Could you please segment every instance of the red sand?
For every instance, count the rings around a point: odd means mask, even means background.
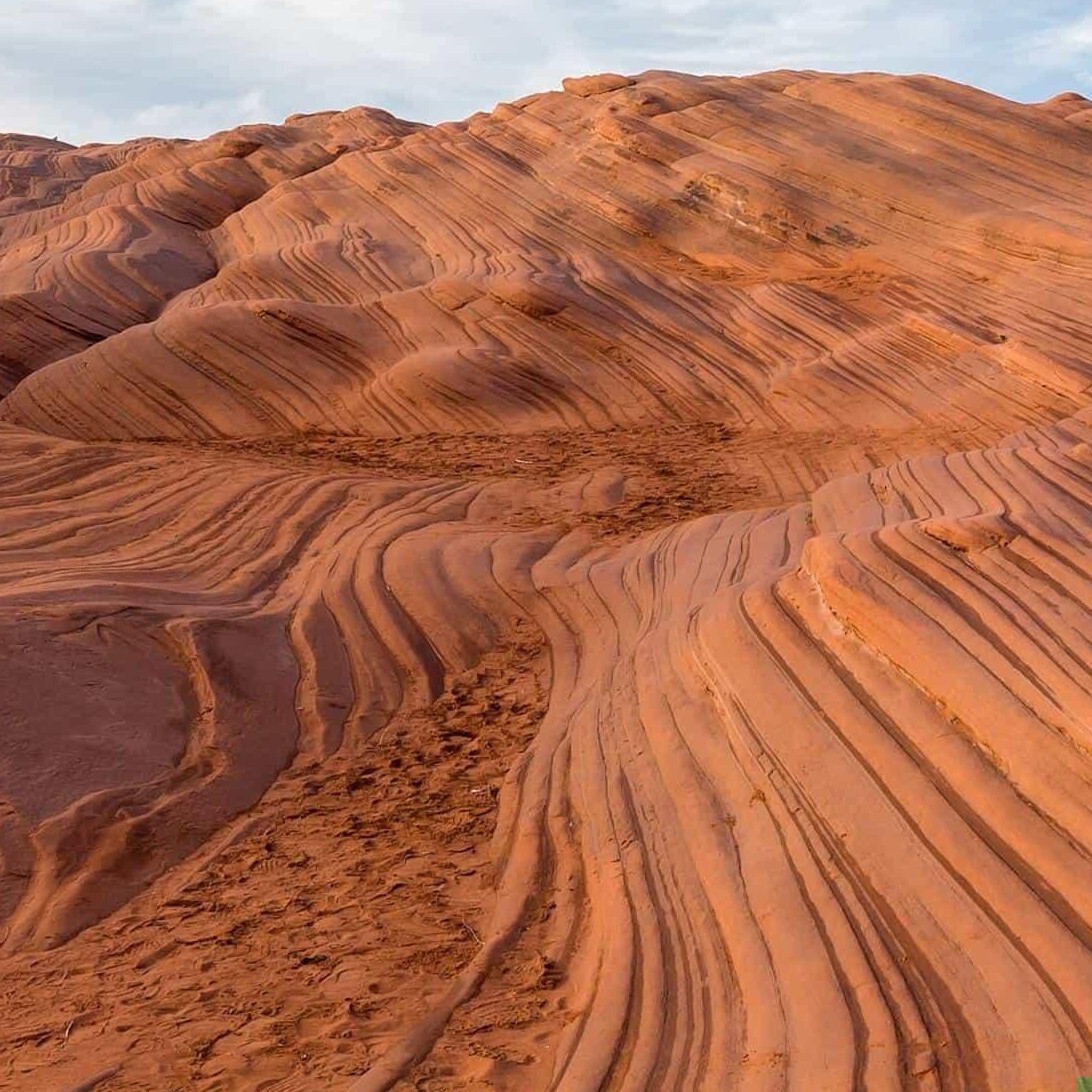
[[[1053,1092],[1092,1072],[1092,105],[1074,94],[1026,107],[936,79],[779,73],[740,78],[588,76],[465,122],[427,128],[365,108],[248,127],[198,142],[156,140],[75,148],[34,137],[0,136],[0,902],[0,1087],[16,1089],[420,1089]]]

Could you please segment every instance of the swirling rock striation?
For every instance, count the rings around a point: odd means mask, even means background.
[[[589,76],[461,122],[426,128],[371,109],[299,116],[194,142],[155,140],[79,148],[23,135],[0,139],[0,643],[0,945],[0,1087],[460,1089],[1023,1092],[1068,1087],[1092,1069],[1092,315],[1087,102],[1071,94],[1026,107],[932,78],[778,72],[740,79],[657,73]]]

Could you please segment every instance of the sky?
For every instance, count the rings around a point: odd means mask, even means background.
[[[564,0],[32,0],[0,0],[0,131],[29,132],[77,143],[120,140],[145,135],[196,137],[251,121],[280,121],[291,113],[372,105],[410,119],[431,122],[453,119],[558,85],[564,76],[609,71],[631,74],[652,68],[735,75],[777,68],[934,73],[1022,101],[1039,101],[1066,89],[1092,96],[1092,6],[1085,0]]]

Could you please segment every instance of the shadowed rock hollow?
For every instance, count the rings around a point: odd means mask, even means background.
[[[426,127],[363,108],[241,128],[206,139],[81,146],[12,134],[0,140],[0,1087],[16,1089],[463,1089],[1015,1092],[1068,1088],[1092,1069],[1092,551],[1092,106],[1074,93],[1029,107],[933,78],[779,72],[739,79],[658,73],[589,76],[462,122]]]

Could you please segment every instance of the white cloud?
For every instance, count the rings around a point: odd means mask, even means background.
[[[0,128],[59,134],[69,140],[107,140],[147,134],[196,136],[245,121],[278,120],[290,113],[368,103],[426,121],[454,118],[558,83],[563,76],[589,71],[669,68],[736,73],[781,67],[933,71],[1018,97],[1040,98],[1079,83],[1092,55],[1092,21],[1077,0],[1035,0],[988,12],[978,0],[366,0],[37,0],[34,5],[18,5],[0,2]]]
[[[1068,23],[1047,29],[1038,36],[1038,58],[1040,64],[1064,69],[1075,65],[1092,63],[1092,13]]]
[[[266,120],[270,116],[261,90],[250,90],[237,97],[194,102],[153,105],[140,109],[133,114],[132,122],[138,132],[153,134],[208,134],[226,127]]]

